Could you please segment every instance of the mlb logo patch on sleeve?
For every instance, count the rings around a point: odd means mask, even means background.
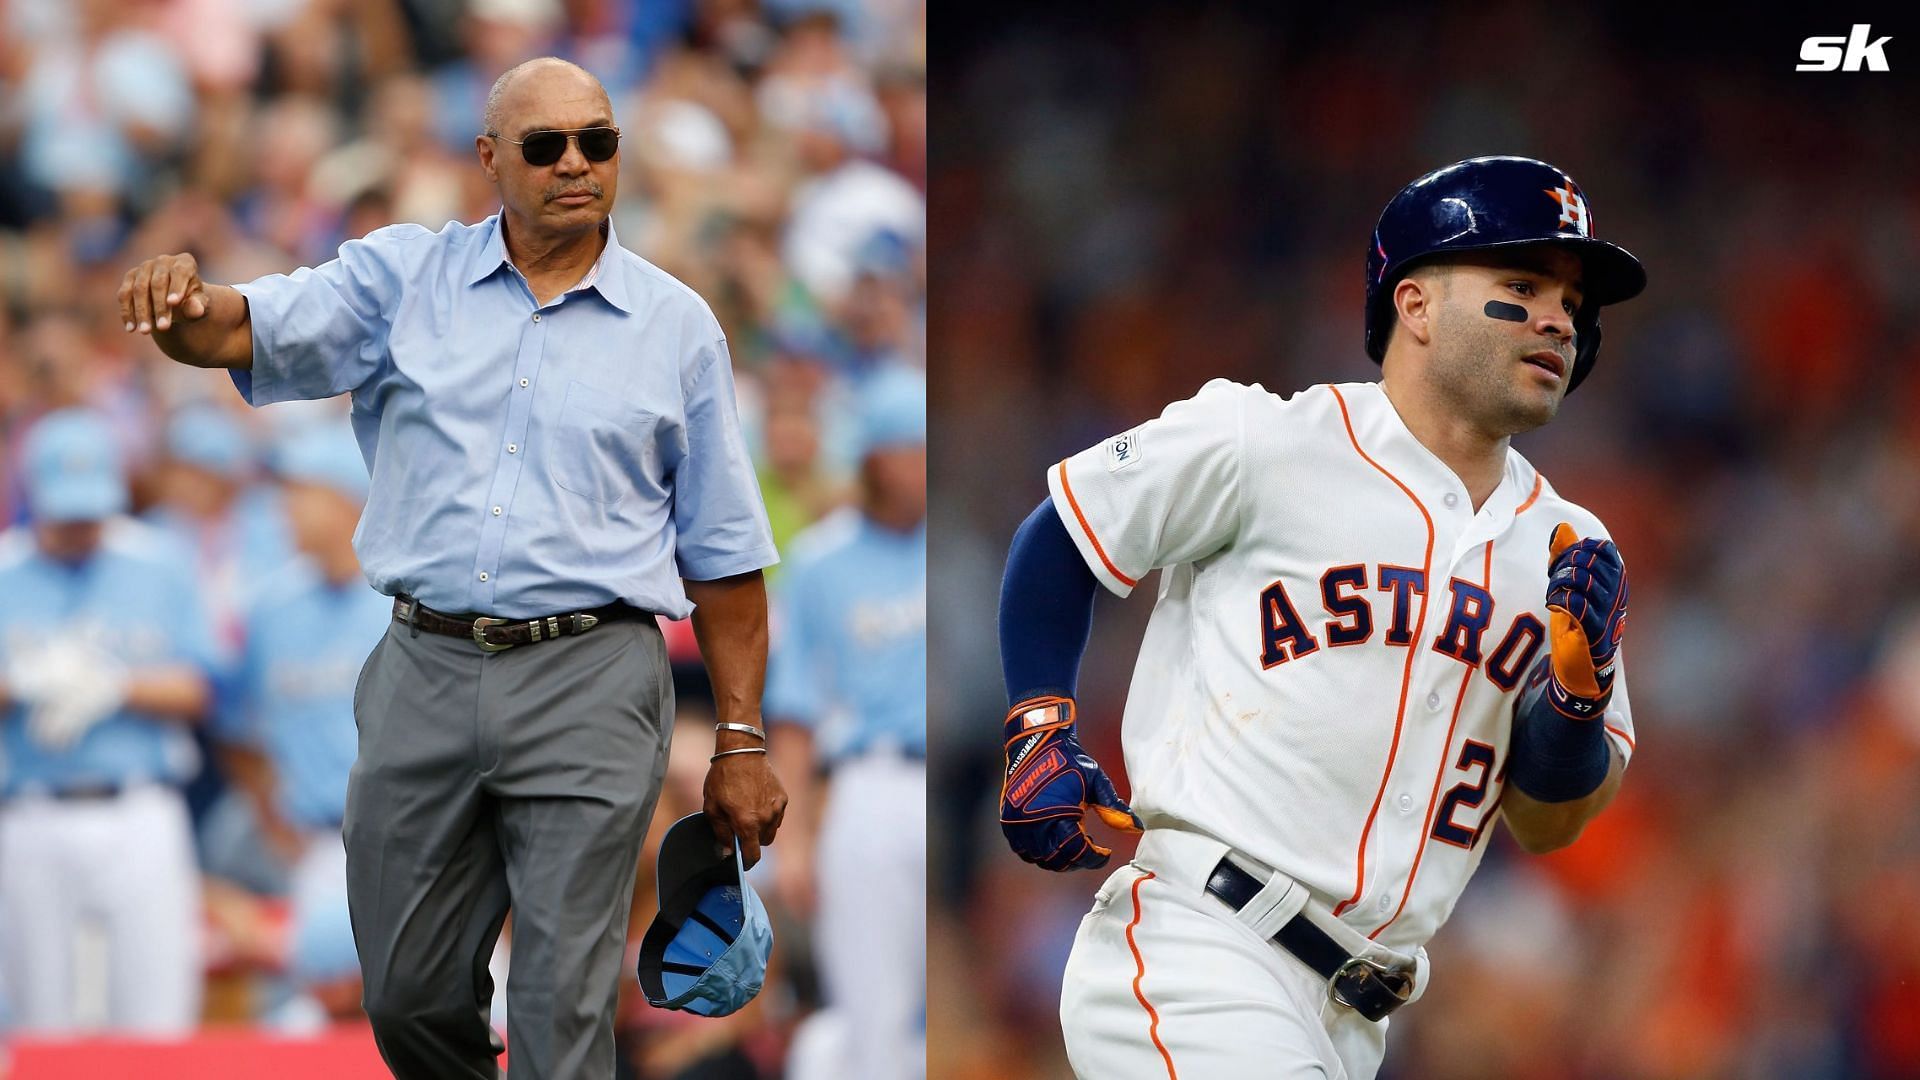
[[[1139,441],[1139,429],[1134,429],[1110,439],[1105,446],[1108,470],[1115,473],[1139,460],[1141,452]]]

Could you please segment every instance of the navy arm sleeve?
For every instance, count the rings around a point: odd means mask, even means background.
[[[1589,796],[1603,784],[1610,770],[1613,755],[1601,719],[1574,719],[1554,707],[1543,685],[1524,696],[1516,711],[1509,754],[1508,782],[1534,800],[1545,803],[1567,802]],[[1542,665],[1551,665],[1551,657],[1541,660]]]
[[[1098,586],[1050,500],[1043,500],[1014,534],[1003,579],[999,607],[1000,649],[1009,705],[1043,695],[1074,697],[1078,672],[1091,631],[1093,602]]]

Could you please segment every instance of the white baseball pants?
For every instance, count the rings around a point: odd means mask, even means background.
[[[136,787],[108,799],[64,801],[27,796],[0,805],[0,907],[8,914],[0,924],[0,952],[14,1020],[24,1032],[57,1035],[92,1029],[139,1035],[184,1035],[198,1025],[203,987],[200,886],[186,803],[175,789],[155,785]],[[104,944],[104,965],[87,964],[84,941],[90,936]]]
[[[1372,1080],[1383,1058],[1387,1021],[1375,1023],[1330,1000],[1326,981],[1267,937],[1293,912],[1270,910],[1266,925],[1250,925],[1204,889],[1206,879],[1228,848],[1211,839],[1169,830],[1150,830],[1142,839],[1135,860],[1109,876],[1080,926],[1063,977],[1061,1020],[1070,1064],[1083,1080]],[[1375,945],[1366,952],[1390,964],[1407,959]],[[1427,975],[1424,954],[1419,957],[1415,996],[1424,991]],[[1361,949],[1361,935],[1353,931],[1348,948]]]
[[[828,1008],[844,1014],[855,1037],[844,1040],[845,1054],[838,1076],[868,1080],[915,1080],[925,1074],[924,1014],[926,977],[926,771],[924,762],[887,754],[875,754],[842,763],[834,771],[819,838],[816,873],[819,893],[815,952]]]

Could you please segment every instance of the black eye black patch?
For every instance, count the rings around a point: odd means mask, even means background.
[[[1520,322],[1525,323],[1528,319],[1526,308],[1496,300],[1490,300],[1485,305],[1484,312],[1488,317],[1507,321]]]

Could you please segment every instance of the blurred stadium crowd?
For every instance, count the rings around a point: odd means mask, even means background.
[[[1572,849],[1542,859],[1523,856],[1503,834],[1432,947],[1435,980],[1422,1002],[1392,1019],[1385,1078],[1888,1078],[1920,1075],[1914,987],[1920,974],[1920,386],[1920,198],[1913,141],[1890,138],[1914,111],[1913,82],[1805,82],[1791,72],[1797,40],[1822,28],[1654,9],[1503,4],[1367,6],[1365,20],[1320,7],[1130,5],[1100,24],[1004,10],[941,28],[938,150],[931,219],[939,258],[932,371],[942,442],[936,449],[931,703],[934,831],[956,843],[936,867],[930,916],[932,1077],[1012,1079],[1069,1076],[1058,1041],[1058,975],[1100,875],[1049,876],[1015,860],[994,825],[1002,688],[992,634],[998,573],[1014,527],[1045,493],[1044,468],[1224,376],[1277,390],[1379,377],[1362,352],[1362,247],[1387,197],[1426,169],[1477,153],[1530,153],[1565,167],[1592,195],[1597,233],[1640,255],[1652,279],[1644,298],[1608,312],[1600,366],[1549,427],[1515,442],[1564,492],[1610,524],[1632,573],[1634,699],[1641,743],[1619,800]],[[1116,718],[1151,600],[1104,598],[1082,680],[1089,750],[1112,770],[1121,763]]]
[[[72,753],[122,721],[152,729],[156,755],[99,758],[109,788],[155,780],[184,786],[192,816],[199,907],[192,994],[204,997],[196,1021],[307,1030],[356,1014],[359,992],[343,898],[305,896],[314,838],[331,839],[355,738],[349,704],[358,667],[386,624],[346,547],[366,480],[346,433],[345,400],[247,410],[223,374],[187,369],[120,327],[113,297],[127,268],[154,253],[193,251],[208,281],[231,283],[329,260],[340,243],[392,222],[476,221],[498,210],[472,149],[486,92],[500,71],[539,54],[572,58],[604,80],[624,132],[621,190],[613,221],[621,242],[695,288],[729,334],[744,417],[779,546],[862,497],[856,402],[875,373],[925,369],[925,0],[8,0],[0,5],[0,516],[6,560],[32,560],[36,482],[81,483],[72,461],[34,462],[88,434],[34,437],[43,419],[104,422],[143,544],[188,583],[173,623],[152,628],[185,643],[204,609],[204,648],[181,644],[178,657],[208,690],[179,704],[179,723],[127,716],[139,671],[101,685],[111,646],[21,665],[26,650],[71,631],[57,604],[13,636],[0,697],[10,748],[86,709],[38,709],[36,694],[89,702]],[[748,1011],[718,1022],[654,1012],[625,985],[621,1047],[627,1076],[777,1076],[796,1026],[821,1003],[808,945],[809,875],[780,868],[777,846],[758,875],[782,934],[770,987]],[[165,1030],[120,998],[171,990],[112,987],[114,928],[83,926],[75,987],[18,985],[0,952],[0,1034],[34,1035],[40,996],[70,991],[57,1028]],[[700,806],[711,711],[690,628],[667,624],[683,726],[635,894],[633,947],[652,915],[651,848],[668,823]],[[18,754],[0,773],[6,803],[48,798],[64,773]]]

